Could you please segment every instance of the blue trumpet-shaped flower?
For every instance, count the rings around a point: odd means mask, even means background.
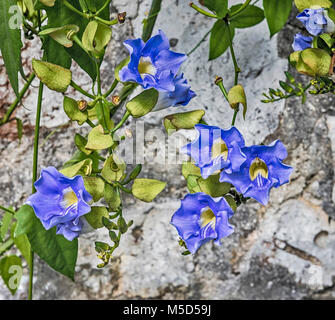
[[[198,136],[196,140],[186,146],[182,147],[181,151],[189,155],[195,161],[195,165],[200,168],[202,177],[206,179],[213,174],[217,174],[222,169],[228,173],[239,171],[240,167],[245,161],[246,157],[241,150],[245,145],[244,139],[239,131],[234,127],[228,130],[223,130],[219,127],[200,124],[196,124],[195,128],[198,132]]]
[[[91,208],[88,202],[92,200],[92,196],[85,189],[82,176],[76,176],[72,178],[68,178],[59,172],[53,167],[49,167],[41,171],[41,176],[34,184],[36,192],[29,197],[27,201],[28,205],[32,206],[36,215],[40,220],[45,229],[48,230],[57,226],[56,234],[61,234],[67,239],[71,241],[80,235],[83,224],[80,217],[90,212]]]
[[[294,51],[299,51],[304,50],[308,48],[311,48],[313,39],[313,37],[309,36],[304,36],[300,34],[296,34],[294,38],[294,41],[292,46]]]
[[[135,82],[141,85],[144,89],[153,88],[157,89],[159,91],[163,90],[164,91],[174,92],[176,88],[175,78],[181,65],[186,60],[186,56],[187,55],[171,51],[169,41],[163,32],[160,29],[158,35],[154,36],[144,43],[142,39],[126,40],[124,43],[130,53],[130,63],[119,71],[120,81],[127,82]]]
[[[177,75],[174,79],[175,89],[174,91],[160,91],[158,100],[155,107],[152,111],[157,111],[172,106],[187,105],[190,101],[190,100],[196,96],[195,92],[191,90],[188,84],[186,78],[185,80],[182,73],[181,75]]]
[[[323,33],[333,32],[335,31],[334,24],[334,23],[328,16],[327,9],[326,11],[323,7],[318,9],[306,9],[297,16],[297,19],[301,21],[304,25],[307,30],[310,34],[315,36],[319,35]]]
[[[255,146],[247,147],[242,149],[243,153],[247,156],[247,160],[242,165],[239,172],[235,172],[231,174],[227,174],[225,171],[221,172],[220,177],[220,182],[228,182],[234,185],[237,191],[243,194],[244,197],[250,197],[265,205],[268,203],[269,193],[272,187],[278,187],[289,182],[289,177],[293,170],[293,168],[281,162],[287,157],[287,152],[285,146],[278,140],[267,146]]]
[[[181,238],[184,240],[189,251],[193,254],[197,251],[200,246],[211,240],[215,240],[215,243],[220,245],[220,239],[228,236],[233,233],[234,229],[228,220],[233,216],[234,212],[224,198],[221,198],[217,201],[205,193],[195,193],[186,195],[184,199],[181,200],[181,206],[174,214],[171,221],[171,225],[175,226]]]

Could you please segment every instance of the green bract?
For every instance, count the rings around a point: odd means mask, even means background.
[[[55,28],[51,28],[45,29],[38,34],[41,36],[48,35],[61,45],[68,48],[73,46],[72,36],[79,32],[79,27],[76,25],[64,25],[66,26]]]
[[[103,24],[96,21],[90,21],[85,30],[82,38],[82,42],[84,47],[87,51],[92,52],[93,55],[98,58],[103,56],[105,47],[109,42],[111,38],[112,34],[111,28]]]
[[[34,72],[41,82],[45,84],[49,89],[60,92],[65,92],[70,84],[71,83],[72,75],[71,71],[60,66],[47,62],[34,59],[32,61],[32,65]]]
[[[116,154],[112,154],[112,155],[108,157],[104,164],[101,174],[106,180],[110,182],[115,181],[120,181],[124,174],[126,167],[126,165],[123,160],[119,158]]]
[[[90,212],[84,216],[89,224],[95,229],[98,229],[103,227],[104,226],[102,222],[103,217],[108,218],[109,216],[107,209],[104,207],[98,206],[94,206],[92,207],[91,208],[91,212]]]
[[[298,72],[311,76],[325,76],[329,74],[331,63],[331,56],[324,50],[315,48],[312,48],[301,51],[297,51],[291,54],[289,59],[291,64],[296,68]]]
[[[82,176],[90,175],[92,171],[92,166],[93,162],[92,159],[85,159],[71,166],[69,166],[59,171],[63,174],[68,177],[73,177],[77,175],[84,175]]]
[[[180,129],[193,129],[196,124],[200,123],[202,119],[205,114],[205,110],[194,110],[196,111],[191,111],[182,113],[178,113],[166,116],[164,119],[164,126],[169,135],[170,134]]]
[[[303,11],[304,9],[313,8],[315,8],[314,9],[323,7],[324,8],[329,8],[333,5],[332,4],[330,0],[294,0],[295,4],[299,11]]]
[[[159,96],[158,92],[154,89],[150,89],[144,91],[135,97],[127,103],[126,107],[127,109],[134,118],[138,118],[143,116],[150,112],[155,106],[158,100],[158,96]]]
[[[167,183],[158,180],[150,179],[135,179],[133,184],[132,187],[132,192],[135,197],[145,202],[152,202],[159,193],[165,188],[166,184]]]
[[[113,140],[111,135],[109,134],[105,134],[102,126],[100,125],[99,125],[92,129],[88,136],[88,141],[85,147],[87,149],[96,150],[100,150],[108,148],[112,146],[113,144]]]
[[[55,6],[54,5],[56,1],[57,0],[39,0],[41,3],[49,7]]]
[[[83,111],[80,111],[78,106],[78,102],[75,100],[66,96],[64,96],[63,107],[65,112],[69,118],[73,121],[77,121],[79,125],[81,125],[86,122],[88,118],[88,114],[87,110]]]
[[[228,94],[228,98],[230,105],[233,109],[236,109],[240,103],[243,105],[243,117],[245,120],[245,116],[247,111],[247,104],[246,97],[244,89],[242,85],[237,85],[230,89],[230,90]]]
[[[85,188],[92,196],[93,197],[93,201],[96,202],[100,200],[104,195],[104,190],[105,184],[103,180],[101,178],[92,176],[87,176],[83,177]]]

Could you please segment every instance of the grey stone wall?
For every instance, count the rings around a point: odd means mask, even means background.
[[[92,241],[108,239],[104,231],[85,234],[79,239],[80,249],[75,283],[56,273],[36,257],[35,299],[128,299],[147,298],[170,299],[280,299],[335,298],[335,250],[334,170],[335,162],[335,107],[334,96],[310,97],[304,105],[297,99],[271,104],[261,104],[261,94],[270,87],[277,87],[279,79],[283,81],[294,33],[302,27],[294,20],[294,12],[286,28],[271,39],[265,21],[251,29],[238,30],[234,42],[239,64],[242,70],[240,81],[246,89],[249,106],[246,122],[239,116],[236,124],[246,138],[247,144],[269,143],[280,138],[288,148],[289,156],[285,162],[295,168],[291,183],[272,191],[270,204],[265,207],[253,201],[239,208],[232,220],[236,232],[224,240],[221,247],[210,243],[203,246],[195,256],[181,257],[177,232],[169,223],[172,214],[179,206],[179,201],[186,193],[185,180],[181,178],[180,165],[163,166],[147,159],[142,176],[157,178],[168,182],[167,190],[153,203],[145,204],[127,197],[124,213],[127,218],[134,220],[134,225],[116,252],[115,261],[103,270],[96,269],[97,261]],[[15,124],[0,127],[0,203],[19,207],[30,194],[34,115],[37,93],[36,82],[16,114],[24,119],[24,136],[21,143],[17,141]],[[207,62],[208,46],[205,42],[185,63],[183,70],[198,95],[184,110],[205,108],[207,123],[227,128],[232,116],[232,112],[213,83],[214,75],[222,75],[227,88],[233,85],[233,66],[229,51],[213,62]],[[62,109],[62,96],[45,89],[41,137],[40,167],[51,165],[60,168],[75,150],[73,136],[75,132],[87,133],[90,128],[69,123]],[[211,27],[212,21],[194,12],[188,5],[188,0],[165,0],[155,28],[164,30],[178,52],[188,52]],[[112,83],[114,66],[127,54],[121,41],[140,35],[141,23],[150,6],[150,0],[113,0],[113,11],[127,11],[130,18],[124,25],[114,28],[113,40],[108,49],[102,77],[106,88]],[[0,67],[0,112],[2,113],[14,97],[1,63]],[[25,299],[27,290],[27,272],[25,271],[21,287],[13,298],[0,283],[0,299]],[[24,48],[25,70],[30,69],[30,58],[39,56],[40,44],[37,40]],[[145,118],[146,130],[158,126],[162,127],[161,118],[176,110],[170,109]],[[74,79],[89,90],[89,78],[75,67]],[[146,142],[146,151],[153,147],[149,137]],[[303,82],[309,79],[299,77]]]

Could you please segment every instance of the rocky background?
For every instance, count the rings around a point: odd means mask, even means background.
[[[179,201],[186,193],[185,181],[181,176],[180,165],[161,165],[148,157],[142,176],[168,181],[168,187],[154,203],[146,204],[127,197],[124,214],[129,219],[134,219],[134,224],[117,251],[115,261],[109,266],[101,270],[96,268],[98,261],[95,255],[93,241],[108,239],[104,231],[85,234],[80,239],[80,249],[75,283],[56,273],[36,257],[35,299],[133,299],[144,298],[167,299],[276,299],[335,298],[335,198],[334,179],[335,155],[335,105],[333,96],[310,97],[303,106],[298,98],[270,105],[261,103],[262,95],[270,87],[278,88],[278,80],[284,80],[284,72],[288,67],[287,58],[290,52],[293,36],[301,27],[293,12],[289,22],[282,31],[271,39],[265,21],[253,28],[238,30],[234,42],[239,64],[242,70],[240,81],[246,89],[249,106],[246,122],[239,115],[237,126],[244,135],[247,144],[269,143],[280,138],[288,148],[289,157],[285,161],[295,168],[291,183],[271,192],[270,204],[265,207],[253,201],[240,207],[231,221],[235,228],[235,233],[224,240],[222,247],[209,243],[203,246],[195,256],[182,256],[177,233],[169,223],[172,214],[179,206]],[[0,203],[18,208],[30,194],[34,120],[37,96],[37,80],[16,114],[24,120],[24,136],[20,144],[17,138],[15,123],[0,127]],[[208,42],[204,42],[190,57],[182,69],[198,95],[185,110],[205,108],[207,123],[224,127],[228,126],[233,113],[213,83],[215,74],[223,76],[227,88],[233,86],[233,66],[230,53],[212,62],[208,62]],[[73,136],[75,132],[87,133],[89,129],[70,123],[62,108],[62,96],[45,89],[39,163],[41,168],[51,165],[60,168],[75,150]],[[189,52],[211,27],[213,21],[194,12],[188,5],[189,0],[164,0],[162,11],[157,20],[155,31],[162,28],[169,38],[174,51]],[[141,23],[150,8],[150,0],[113,0],[112,12],[127,11],[129,18],[125,24],[114,28],[113,40],[107,51],[102,77],[107,90],[113,79],[113,68],[127,54],[121,42],[130,37],[140,37]],[[4,113],[14,97],[0,59],[0,114]],[[0,299],[26,299],[28,276],[25,270],[20,288],[13,298],[1,282]],[[31,57],[40,57],[40,43],[35,41],[26,45],[22,54],[27,72],[30,68]],[[145,130],[162,126],[161,119],[165,114],[176,112],[171,109],[145,118]],[[89,78],[75,67],[74,80],[89,90]],[[146,139],[146,152],[152,151],[153,140]],[[300,76],[301,81],[309,80]],[[67,94],[74,96],[70,89]],[[229,1],[233,4],[241,1]]]

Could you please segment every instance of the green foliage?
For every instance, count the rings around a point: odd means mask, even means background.
[[[104,131],[103,126],[99,125],[97,126],[91,130],[88,136],[88,141],[85,147],[86,149],[95,150],[101,150],[106,149],[112,146],[114,142],[112,136],[109,134],[105,134]]]
[[[244,89],[242,85],[237,85],[230,89],[230,90],[228,93],[228,100],[230,104],[230,106],[234,109],[238,108],[239,104],[242,104],[243,106],[243,118],[245,119],[246,114],[247,110],[247,102],[245,93]]]
[[[64,96],[63,106],[65,114],[73,121],[77,121],[79,125],[81,125],[86,122],[88,118],[88,114],[87,110],[83,111],[79,110],[78,103],[77,101],[73,99],[66,96]]]
[[[249,5],[240,13],[230,19],[231,25],[235,28],[246,28],[254,26],[263,21],[264,17],[264,11],[260,8],[256,6],[252,5]],[[230,8],[230,12],[233,12],[239,9],[242,5],[243,4],[237,4],[239,5],[235,5]]]
[[[292,0],[263,0],[263,3],[265,15],[268,25],[270,31],[270,35],[271,37],[282,29],[289,17],[290,13],[292,9]]]
[[[109,182],[120,181],[124,175],[126,167],[126,165],[123,160],[119,158],[116,154],[111,154],[107,159],[104,164],[104,166],[101,172],[102,177],[108,181]]]
[[[133,184],[132,187],[132,192],[133,194],[136,198],[145,202],[152,202],[159,193],[163,191],[166,186],[166,183],[158,180],[152,179],[135,179]]]
[[[104,198],[109,207],[110,210],[115,212],[116,211],[120,208],[121,204],[121,201],[120,194],[117,187],[115,187],[107,183],[104,186],[103,195],[104,193]]]
[[[77,175],[80,175],[85,176],[90,175],[92,171],[92,167],[93,163],[92,159],[87,158],[77,163],[72,165],[73,166],[68,166],[64,168],[61,170],[60,171],[62,174],[68,177],[73,177]]]
[[[104,195],[104,192],[105,184],[103,180],[101,178],[93,176],[87,176],[83,177],[85,188],[91,195],[93,197],[93,201],[96,202],[100,200]]]
[[[158,100],[159,92],[154,89],[148,89],[150,90],[145,90],[127,103],[126,106],[127,109],[134,118],[138,118],[143,116],[150,112],[155,106]]]
[[[0,260],[0,273],[3,280],[10,292],[14,295],[17,290],[21,280],[22,274],[22,264],[21,260],[18,256],[12,255],[8,255],[10,256],[6,256]]]
[[[107,218],[109,217],[108,211],[107,211],[106,207],[98,206],[92,206],[90,212],[84,216],[89,224],[95,229],[98,229],[103,227],[104,226],[102,220],[104,217]]]
[[[17,0],[2,0],[0,3],[0,39],[1,37],[0,46],[1,52],[5,65],[7,73],[13,89],[16,95],[19,96],[18,75],[19,71],[22,69],[21,56],[21,50],[22,46],[21,37],[21,32],[19,27],[14,28],[12,27],[13,21],[11,21],[11,16],[13,13],[10,9],[17,5]]]
[[[229,25],[229,24],[222,20],[217,20],[214,25],[211,31],[210,42],[209,60],[213,60],[219,57],[226,51],[230,44],[230,42],[233,38],[235,33],[233,25]]]
[[[294,0],[295,4],[299,11],[303,11],[305,9],[310,8],[314,6],[323,7],[323,8],[327,8],[331,7],[332,4],[330,0]]]
[[[223,18],[228,12],[228,0],[204,0],[203,3],[206,7],[215,13],[220,17]]]
[[[170,134],[178,130],[183,129],[193,129],[195,125],[201,122],[204,115],[205,115],[205,111],[203,110],[194,110],[194,111],[172,114],[165,117],[163,121],[166,131]]]
[[[37,253],[41,259],[45,261],[52,268],[73,280],[74,280],[74,271],[77,258],[78,247],[78,243],[77,239],[70,241],[66,240],[62,235],[56,235],[56,227],[49,230],[45,230],[40,221],[36,216],[32,207],[25,205],[20,208],[20,209],[15,216],[17,220],[17,225],[14,233],[14,237],[18,237],[23,234],[26,234],[32,247],[33,251]]]
[[[269,89],[269,93],[267,94],[263,93],[263,94],[266,99],[261,100],[264,103],[268,103],[278,101],[283,99],[287,99],[294,96],[301,96],[302,98],[302,102],[303,104],[306,100],[306,91],[309,89],[310,85],[305,86],[301,83],[296,81],[294,77],[288,72],[284,72],[287,79],[287,82],[281,81],[279,83],[281,88],[276,90],[271,88]]]
[[[316,77],[315,79],[311,80],[311,83],[314,88],[315,89],[310,90],[309,93],[315,95],[330,93],[335,94],[335,82],[331,79],[324,77]]]

